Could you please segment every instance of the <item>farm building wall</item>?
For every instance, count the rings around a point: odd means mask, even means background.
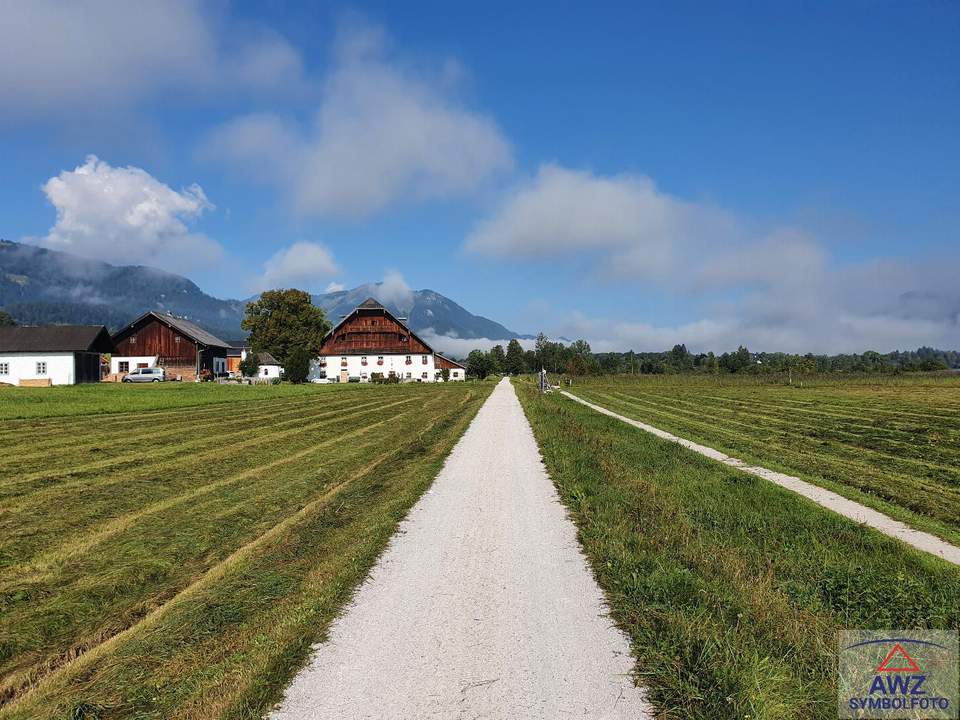
[[[411,333],[409,329],[391,317],[380,312],[359,310],[356,314],[337,327],[333,333],[325,339],[319,354],[323,356],[336,356],[369,354],[380,355],[432,354],[433,350]]]
[[[145,322],[127,333],[122,333],[115,337],[116,355],[124,358],[135,357],[153,356],[157,358],[156,364],[160,365],[165,364],[194,366],[196,362],[197,345],[189,338],[182,335],[154,318],[148,318]]]
[[[30,353],[6,353],[0,354],[0,371],[5,370],[5,373],[0,372],[0,382],[17,385],[24,381],[35,381],[39,384],[48,381],[53,385],[70,385],[75,383],[76,371],[74,352],[32,352]],[[45,372],[38,372],[38,366],[41,362],[44,366]],[[96,355],[98,365],[100,355]]]
[[[363,381],[368,381],[373,373],[382,373],[385,377],[393,373],[402,380],[411,381],[434,382],[436,369],[433,352],[408,354],[333,355],[322,355],[311,364],[310,380],[325,377],[336,382],[345,371],[347,377],[359,378]]]

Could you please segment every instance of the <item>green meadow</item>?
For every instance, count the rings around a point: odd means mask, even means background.
[[[100,386],[34,391],[4,390],[0,406],[10,419],[3,424],[0,463],[0,718],[256,718],[271,706],[379,554],[402,517],[431,482],[448,453],[494,386],[486,382],[387,386]]]

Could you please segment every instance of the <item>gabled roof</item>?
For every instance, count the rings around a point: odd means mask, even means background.
[[[431,346],[410,329],[405,322],[395,316],[384,306],[371,296],[347,314],[329,331],[323,336],[322,343],[336,334],[336,332],[360,310],[373,310],[380,311],[406,330],[409,335],[415,339],[432,352],[434,352]],[[375,348],[369,351],[374,352]]]
[[[130,323],[126,327],[114,334],[114,340],[127,332],[142,321],[151,317],[179,332],[183,335],[197,343],[208,347],[227,348],[229,344],[196,324],[184,319],[168,314],[153,311],[149,311]]]
[[[91,352],[108,353],[113,351],[113,345],[108,331],[104,326],[49,325],[45,326],[24,326],[0,327],[0,352]]]
[[[356,309],[374,309],[385,310],[386,308],[380,303],[376,299],[369,297],[359,305],[358,305]]]
[[[449,364],[449,366],[453,366],[461,369],[466,370],[466,367],[462,364],[447,357],[439,353],[435,353],[436,358],[440,360],[439,367],[445,367],[445,364]]]
[[[279,361],[276,360],[270,353],[266,352],[258,352],[257,355],[258,365],[280,365]]]

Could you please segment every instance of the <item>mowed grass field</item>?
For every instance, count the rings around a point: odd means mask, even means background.
[[[255,718],[274,702],[385,545],[397,523],[434,478],[446,456],[493,387],[491,382],[387,386],[124,386],[0,391],[0,407],[7,418],[0,432],[0,718]]]
[[[626,416],[717,449],[743,460],[788,473],[832,490],[960,546],[960,375],[948,376],[910,376],[885,379],[821,379],[793,385],[694,377],[590,379],[567,389],[578,396]]]
[[[632,640],[639,678],[662,718],[713,720],[724,718],[776,720],[837,717],[836,677],[838,633],[843,628],[956,628],[960,623],[960,568],[844,519],[771,483],[740,472],[596,412],[554,392],[542,397],[528,380],[516,386],[549,471],[578,528],[579,538],[610,604],[612,617]],[[598,403],[621,398],[620,411],[637,406],[636,417],[658,425],[643,404],[630,405],[637,385],[610,383],[571,388]],[[860,415],[863,411],[850,394],[833,389],[834,414]],[[650,386],[664,397],[690,398],[683,388]],[[669,425],[665,429],[702,428],[701,440],[727,436],[707,434],[707,424]],[[750,391],[738,387],[717,397],[750,398]],[[688,416],[667,410],[659,420]],[[941,415],[946,406],[930,401]],[[712,405],[705,401],[703,413],[709,415]]]

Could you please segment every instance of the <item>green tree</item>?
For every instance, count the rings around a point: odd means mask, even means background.
[[[9,326],[14,326],[17,324],[13,318],[6,312],[0,309],[0,327]]]
[[[488,354],[479,349],[475,349],[469,353],[467,360],[467,372],[468,376],[475,377],[482,380],[486,378],[490,373],[490,366]]]
[[[444,382],[449,381],[450,375],[450,369],[445,367],[440,369],[439,374],[440,379]]]
[[[520,344],[517,339],[512,339],[508,344],[505,362],[505,369],[509,374],[514,375],[522,374],[528,370],[525,366],[524,352]]]
[[[506,371],[506,357],[503,346],[498,344],[491,349],[488,356],[489,360],[489,374],[500,374]]]
[[[284,377],[289,381],[296,384],[302,383],[306,381],[309,374],[310,366],[310,362],[312,355],[305,347],[299,346],[291,349],[284,367]]]
[[[323,337],[331,328],[323,311],[312,304],[310,293],[295,289],[265,291],[257,301],[248,304],[241,327],[250,332],[249,342],[255,351],[268,351],[285,367],[294,348],[302,348],[311,358],[318,354]]]
[[[257,354],[250,349],[246,354],[245,358],[240,361],[239,368],[240,372],[243,377],[254,377],[258,375],[259,371],[259,366]]]

